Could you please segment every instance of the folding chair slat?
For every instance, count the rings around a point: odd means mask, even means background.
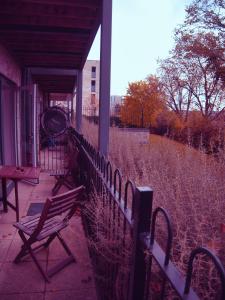
[[[38,222],[39,222],[39,218],[41,217],[37,218],[31,223],[30,221],[30,223],[26,223],[22,224],[23,226],[27,228],[36,227]]]
[[[57,212],[54,212],[48,215],[48,219],[52,218],[58,215],[59,213],[59,211],[55,211]],[[72,205],[68,207],[63,210],[60,211],[60,215],[61,214],[65,213],[68,209],[69,208],[70,210],[73,206]]]
[[[60,231],[64,228],[68,226],[69,225],[65,223],[61,223],[59,224],[54,224],[54,226],[47,228],[46,229],[46,230],[41,231],[41,233],[37,236],[37,240],[39,241],[46,238],[47,237],[52,234]]]
[[[50,229],[58,224],[61,224],[62,222],[62,218],[58,218],[57,216],[54,218],[48,220],[51,222],[46,222],[43,227],[40,233],[41,233],[49,229]]]
[[[69,197],[71,198],[67,198],[67,199],[56,202],[53,202],[49,210],[50,211],[62,205],[62,204],[69,203],[77,201],[78,200],[74,197]]]
[[[40,214],[37,214],[37,215],[26,217],[20,222],[20,223],[24,225],[29,226],[29,224],[35,223],[39,220],[40,216]],[[24,220],[25,219],[27,220]]]
[[[64,192],[64,196],[61,195],[63,194],[59,195],[54,196],[51,198],[54,202],[58,202],[58,201],[67,199],[69,197],[75,197],[80,196],[80,188],[80,187],[76,189],[78,190],[71,190],[65,193]]]
[[[57,206],[61,204],[62,203],[64,203],[71,200],[76,201],[77,195],[73,195],[73,194],[69,196],[64,198],[65,199],[52,199],[53,202],[52,203],[51,207]]]
[[[35,222],[34,222],[30,224],[32,225],[28,224],[28,227],[26,223],[25,224],[21,224],[19,222],[17,226],[17,222],[14,226],[21,230],[23,230],[26,234],[31,235],[34,231],[34,230],[37,226],[38,220],[39,222],[40,217],[37,219],[36,217]],[[57,218],[57,222],[52,220],[53,219],[47,219],[45,223],[41,232],[46,228],[51,227],[55,224],[58,223],[59,223],[59,221]],[[62,221],[62,218],[59,220]]]
[[[48,224],[52,222],[52,221],[53,220],[49,219],[45,221],[43,228],[47,226],[48,226]],[[36,224],[31,224],[33,225],[28,227],[31,229],[32,229],[36,228],[37,224],[36,222]]]
[[[72,200],[69,202],[64,203],[57,207],[53,207],[50,211],[49,209],[48,218],[51,216],[54,216],[54,214],[58,215],[63,213],[67,210],[74,206],[75,204],[76,203]],[[77,204],[78,206],[78,203]]]
[[[14,224],[14,226],[18,229],[19,229],[25,232],[26,234],[31,235],[33,231],[34,227],[35,229],[39,221],[39,218],[35,218],[34,222],[30,223],[29,222],[28,226],[26,222],[21,224],[22,223],[18,223],[20,222]]]

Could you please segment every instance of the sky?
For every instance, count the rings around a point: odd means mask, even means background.
[[[190,4],[192,0],[113,0],[112,31],[111,78],[111,95],[125,95],[129,82],[144,80],[149,74],[156,74],[157,68],[157,59],[162,59],[167,57],[174,44],[173,36],[175,27],[179,24],[183,23],[185,15],[185,9],[186,5]],[[99,59],[100,36],[99,31],[89,54],[88,59]]]

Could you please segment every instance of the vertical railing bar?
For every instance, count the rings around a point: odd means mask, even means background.
[[[55,140],[56,153],[55,156],[55,167],[57,171],[58,169],[58,146]],[[60,140],[59,143],[60,145]]]
[[[49,149],[50,145],[48,143],[48,149],[47,147],[48,151],[48,170],[50,170],[49,159],[50,152],[49,154],[50,150]]]

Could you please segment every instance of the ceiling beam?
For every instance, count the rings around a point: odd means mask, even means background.
[[[23,67],[28,68],[34,68],[38,67],[43,68],[52,68],[65,69],[69,69],[73,70],[75,69],[79,69],[80,65],[80,63],[70,65],[72,64],[70,63],[54,63],[56,62],[49,63],[45,63],[47,62],[41,63],[39,62],[37,63],[33,61],[34,62],[27,62],[23,64]]]
[[[1,31],[12,31],[17,32],[21,31],[39,33],[44,34],[46,33],[57,34],[61,33],[66,34],[80,34],[86,36],[87,36],[90,34],[90,30],[81,28],[66,28],[54,26],[44,26],[24,24],[2,24],[1,27]]]
[[[52,53],[50,52],[58,53],[56,52],[63,53],[74,53],[82,55],[84,48],[85,47],[77,46],[79,47],[73,46],[69,46],[60,44],[55,44],[53,45],[50,43],[44,45],[39,43],[35,44],[36,43],[30,44],[29,42],[26,46],[24,43],[16,44],[18,43],[10,43],[10,42],[6,44],[12,49],[13,49],[14,53],[19,53],[24,52],[28,53],[33,51],[37,52],[38,50],[40,53],[43,52]]]
[[[0,27],[0,35],[4,40],[8,40],[13,41],[14,39],[18,41],[25,40],[26,40],[30,41],[38,39],[40,43],[40,39],[44,41],[44,42],[49,39],[50,39],[57,42],[57,40],[55,40],[55,34],[51,32],[40,32],[30,31],[16,30],[7,29],[9,30],[4,30],[2,24]],[[58,37],[65,40],[69,41],[73,43],[81,41],[86,43],[87,34],[75,33],[58,33]]]
[[[37,3],[33,3],[30,1],[26,3],[17,0],[17,1],[10,5],[10,1],[8,2],[1,1],[1,14],[8,15],[16,14],[14,15],[20,14],[21,16],[28,17],[33,14],[40,16],[44,16],[52,18],[63,17],[71,17],[78,16],[81,18],[94,18],[97,10],[98,10],[98,8],[92,9],[81,7],[68,7],[65,2],[63,5],[54,5],[53,3],[49,4],[43,3],[41,4]]]
[[[94,18],[92,17],[88,18],[76,17],[55,17],[41,16],[34,14],[28,16],[11,14],[7,15],[0,12],[0,25],[8,25],[14,23],[12,24],[22,25],[27,24],[35,26],[35,25],[50,26],[54,26],[66,28],[78,28],[91,29]]]
[[[72,7],[80,7],[84,8],[95,9],[100,6],[100,2],[102,1],[96,0],[75,0],[77,1],[71,0],[67,0],[66,3],[67,6]],[[48,4],[53,5],[51,4],[58,5],[65,5],[65,0],[31,0],[33,1],[27,0],[22,1],[26,3],[29,2],[43,4]],[[15,0],[13,1],[17,1],[19,0]]]
[[[23,55],[23,54],[40,55],[47,55],[45,56],[54,55],[62,55],[62,58],[70,56],[75,57],[79,56],[78,57],[82,56],[82,53],[80,52],[76,52],[58,51],[49,51],[41,50],[43,51],[35,50],[28,50],[24,49],[18,50],[19,49],[15,49],[12,51],[16,54]]]
[[[67,69],[49,68],[39,68],[35,67],[37,68],[30,68],[31,73],[35,75],[60,75],[77,76],[78,72],[78,70],[74,69]]]

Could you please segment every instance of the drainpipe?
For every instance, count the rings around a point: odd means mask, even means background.
[[[34,84],[33,97],[33,166],[36,167],[37,167],[37,84]]]
[[[76,97],[76,130],[80,133],[81,133],[82,123],[82,80],[82,70],[79,70],[78,73],[78,85]]]
[[[100,69],[100,92],[99,123],[99,150],[101,154],[108,155],[109,134],[110,116],[110,88],[111,66],[111,42],[112,20],[112,0],[103,0],[102,14],[101,33],[101,38]]]

